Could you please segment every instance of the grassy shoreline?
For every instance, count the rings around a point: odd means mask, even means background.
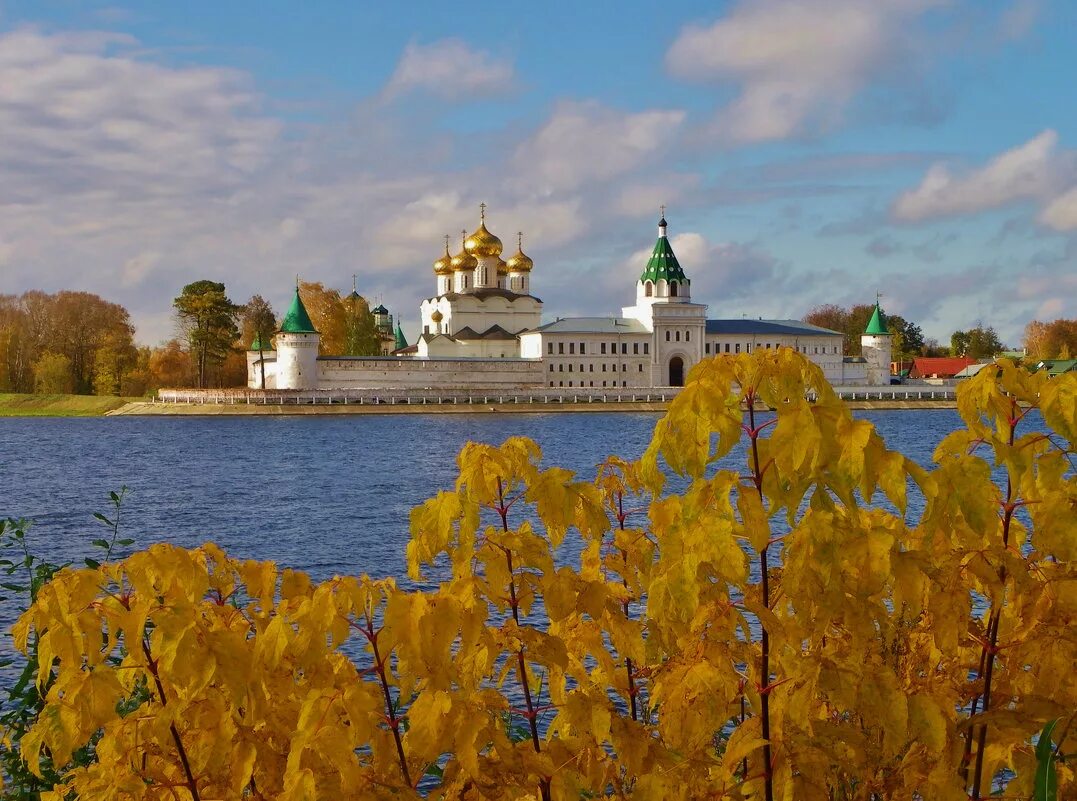
[[[0,393],[0,417],[85,417],[102,416],[133,402],[137,402],[143,399],[126,397],[58,394],[28,394]]]

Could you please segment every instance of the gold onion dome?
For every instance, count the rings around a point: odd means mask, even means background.
[[[509,271],[507,263],[499,257],[497,263],[497,274],[502,276],[507,275]]]
[[[478,259],[467,251],[466,240],[461,252],[452,257],[450,263],[452,271],[469,271],[478,268]],[[466,231],[462,232],[466,237]]]
[[[499,257],[503,251],[503,245],[500,239],[489,231],[485,225],[485,204],[480,204],[480,226],[465,241],[464,246],[466,251],[476,257]]]
[[[518,233],[518,251],[507,261],[507,269],[511,272],[527,272],[532,271],[534,264],[533,260],[522,251],[522,233]]]
[[[443,256],[439,258],[433,263],[433,267],[435,274],[440,275],[450,274],[453,269],[451,262],[452,258],[450,254],[448,244],[449,238],[446,234],[445,241],[445,252]]]
[[[431,320],[435,323],[440,323],[443,319],[443,315],[439,310],[435,310],[431,315]]]

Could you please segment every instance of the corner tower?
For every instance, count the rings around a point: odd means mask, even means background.
[[[867,326],[861,338],[862,355],[866,362],[866,381],[869,385],[880,386],[889,384],[890,376],[890,367],[892,360],[892,335],[887,326],[886,321],[877,298],[874,310]]]
[[[317,360],[320,341],[320,336],[315,328],[303,303],[297,285],[291,305],[284,317],[276,337],[277,355],[277,389],[315,389],[318,385]]]
[[[667,236],[667,222],[663,214],[658,224],[658,237],[649,259],[637,283],[637,304],[640,305],[658,300],[665,302],[690,302],[690,284],[672,248]]]

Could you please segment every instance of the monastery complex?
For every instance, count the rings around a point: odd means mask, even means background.
[[[615,387],[648,388],[682,386],[691,367],[708,356],[782,347],[791,347],[819,365],[833,385],[879,386],[889,384],[892,341],[878,304],[862,339],[862,357],[846,357],[841,333],[794,320],[707,319],[707,306],[692,301],[692,284],[670,245],[664,214],[658,225],[658,238],[635,284],[635,301],[618,316],[562,318],[543,324],[543,302],[532,293],[533,260],[522,251],[522,234],[516,252],[504,261],[502,241],[485,226],[485,206],[481,206],[479,227],[463,239],[459,254],[450,255],[447,237],[444,255],[434,262],[435,293],[420,303],[421,333],[416,344],[407,347],[398,331],[395,351],[380,357],[319,356],[319,337],[297,291],[273,343],[276,349],[248,352],[248,383],[251,388],[306,390],[348,388],[400,390],[433,388],[486,389],[522,389],[546,387]],[[262,359],[266,384],[262,387]]]

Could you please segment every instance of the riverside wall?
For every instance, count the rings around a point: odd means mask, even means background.
[[[681,388],[628,388],[578,389],[552,388],[501,390],[496,389],[446,388],[403,389],[265,390],[234,389],[220,390],[165,389],[151,402],[132,403],[110,414],[174,415],[319,414],[479,413],[484,412],[524,413],[637,411],[663,412]],[[954,387],[906,386],[879,387],[839,387],[834,389],[852,408],[909,409],[955,408]]]

